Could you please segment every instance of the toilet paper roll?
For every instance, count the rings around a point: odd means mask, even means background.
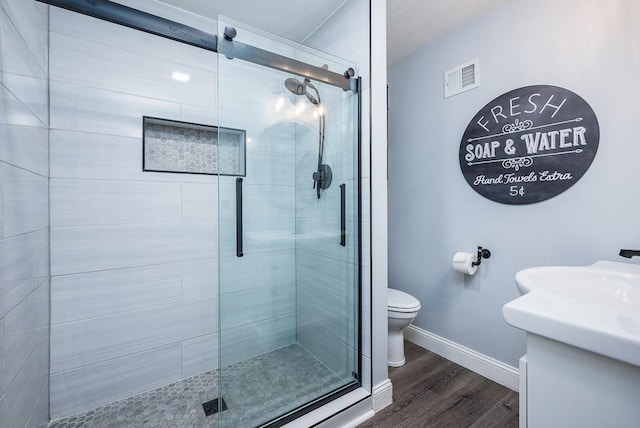
[[[468,253],[462,252],[458,252],[454,254],[453,263],[453,268],[457,271],[467,275],[472,275],[476,273],[478,266],[474,266],[473,264],[475,255]]]

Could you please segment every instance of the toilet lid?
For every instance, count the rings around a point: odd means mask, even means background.
[[[399,312],[411,312],[419,310],[421,306],[419,300],[409,294],[406,293],[399,290],[388,288],[388,310]]]

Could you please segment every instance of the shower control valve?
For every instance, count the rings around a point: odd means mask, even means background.
[[[311,175],[314,181],[313,189],[317,189],[318,197],[319,199],[320,190],[329,188],[331,184],[332,180],[332,170],[328,164],[320,164],[318,170]]]

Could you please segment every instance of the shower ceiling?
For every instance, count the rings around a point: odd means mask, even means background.
[[[349,0],[258,0],[162,0],[163,2],[192,12],[199,15],[215,19],[219,13],[246,23],[277,35],[294,41],[301,42],[317,28],[343,4]]]

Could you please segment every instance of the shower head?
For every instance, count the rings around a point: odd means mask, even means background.
[[[296,95],[301,95],[305,94],[306,90],[306,82],[307,82],[306,78],[304,82],[300,82],[300,81],[294,78],[287,78],[284,83],[286,88],[291,92]]]
[[[303,82],[301,82],[294,78],[289,78],[284,81],[285,86],[289,91],[295,95],[305,95],[310,102],[315,105],[320,105],[320,99],[318,91],[309,79],[305,78]],[[308,92],[307,87],[316,91],[317,97],[314,96]]]

